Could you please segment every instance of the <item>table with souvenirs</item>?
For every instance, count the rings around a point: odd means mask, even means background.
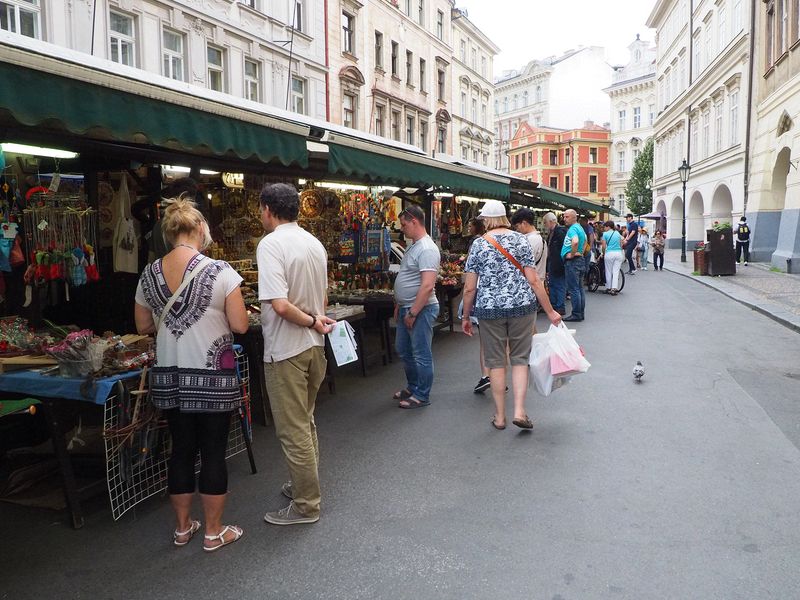
[[[167,461],[170,450],[169,433],[159,411],[150,403],[147,391],[147,369],[154,359],[153,341],[149,336],[105,334],[97,337],[91,330],[78,330],[51,325],[46,329],[34,331],[23,318],[7,318],[0,321],[0,416],[42,413],[54,451],[66,502],[73,528],[81,528],[84,522],[80,497],[98,488],[98,480],[79,488],[65,437],[77,420],[79,430],[83,414],[97,410],[102,411],[102,435],[104,450],[105,481],[99,483],[107,487],[113,516],[115,520],[139,502],[166,489]],[[242,394],[242,404],[237,418],[232,419],[227,456],[250,449],[251,432],[248,416],[249,378],[245,355],[239,350],[237,358]],[[252,452],[248,452],[253,470]]]

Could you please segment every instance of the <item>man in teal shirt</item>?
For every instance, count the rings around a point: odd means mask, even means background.
[[[584,320],[585,296],[583,285],[585,270],[584,250],[586,243],[586,235],[584,230],[577,222],[578,216],[575,210],[569,209],[564,214],[565,222],[568,228],[561,251],[561,256],[565,267],[566,283],[567,289],[570,295],[572,310],[571,315],[562,319],[566,321],[575,322]]]

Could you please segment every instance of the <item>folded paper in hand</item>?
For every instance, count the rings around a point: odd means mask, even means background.
[[[336,322],[331,332],[327,334],[337,366],[341,366],[350,363],[355,362],[358,358],[354,331],[349,322],[344,320]]]

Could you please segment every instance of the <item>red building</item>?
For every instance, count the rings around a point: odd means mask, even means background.
[[[608,196],[609,160],[611,141],[611,131],[588,120],[581,129],[565,130],[546,127],[533,127],[523,121],[509,144],[509,173],[516,177],[537,182],[542,185],[600,203],[607,203]]]

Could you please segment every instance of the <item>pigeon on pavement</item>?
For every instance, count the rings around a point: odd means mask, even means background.
[[[633,376],[636,383],[640,383],[642,378],[645,374],[645,370],[641,362],[642,361],[637,361],[633,369]]]

